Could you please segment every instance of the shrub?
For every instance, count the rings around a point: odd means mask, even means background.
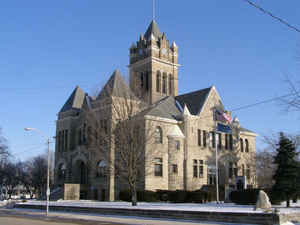
[[[137,191],[137,199],[138,201],[149,202],[154,202],[158,200],[157,197],[156,193],[152,191],[148,191],[144,190],[142,191]],[[131,202],[131,194],[130,190],[121,190],[119,194],[119,199],[123,201]]]
[[[137,197],[138,201],[150,202],[154,202],[158,201],[157,197],[156,192],[144,190],[142,191],[138,191],[137,193]]]
[[[235,203],[237,204],[246,205],[252,204],[256,204],[258,196],[258,194],[260,190],[258,189],[245,189],[247,190],[232,191],[230,194],[230,200]]]

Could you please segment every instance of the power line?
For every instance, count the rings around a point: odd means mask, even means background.
[[[288,94],[277,97],[265,100],[251,104],[239,107],[231,110],[232,111],[238,111],[244,109],[250,108],[255,106],[267,103],[277,100],[279,100],[283,98],[289,97],[298,94],[296,93],[291,93],[289,94]]]
[[[279,18],[281,17],[276,16],[272,13],[271,12],[266,10],[260,6],[256,4],[249,0],[242,0],[244,1],[251,5],[252,6],[256,8],[265,14],[266,14],[277,20],[281,23],[296,31],[300,33],[300,29],[299,29],[296,27],[292,25],[283,19]]]

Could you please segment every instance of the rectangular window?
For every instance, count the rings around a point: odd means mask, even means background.
[[[201,131],[202,130],[198,129],[198,146],[201,146]]]
[[[58,134],[58,150],[60,153],[61,149],[61,131],[59,131]]]
[[[228,150],[229,149],[228,138],[228,134],[225,134],[225,149]]]
[[[175,144],[176,142],[176,150],[180,150],[180,141],[178,140],[176,140]]]
[[[61,142],[62,151],[66,150],[65,149],[65,131],[63,130],[61,134],[62,134],[62,139],[61,137],[62,143]]]
[[[204,172],[203,160],[199,160],[199,178],[203,178]]]
[[[203,146],[206,147],[207,146],[206,144],[206,140],[207,134],[206,136],[206,132],[204,129],[203,134]]]
[[[161,176],[162,178],[163,174],[163,163],[162,158],[155,158],[154,161],[155,162],[154,169],[155,176]]]
[[[68,147],[68,130],[65,130],[65,151],[67,151]]]
[[[172,167],[172,169],[173,173],[177,174],[178,172],[178,168],[177,164],[173,164]]]
[[[220,133],[216,134],[218,135],[218,148],[221,149],[222,147],[222,134]]]
[[[233,150],[233,137],[231,133],[229,136],[229,149],[232,150]]]
[[[193,169],[193,177],[196,177],[194,178],[198,177],[198,161],[196,160],[194,160]]]
[[[210,132],[210,147],[215,148],[216,146],[216,139],[215,132],[211,131],[213,132]]]

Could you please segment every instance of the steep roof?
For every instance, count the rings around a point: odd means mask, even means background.
[[[121,74],[119,70],[115,70],[108,81],[103,88],[97,98],[97,99],[101,99],[101,98],[110,96],[121,97],[126,97],[133,96],[133,94],[126,83]]]
[[[177,108],[175,100],[176,99],[172,96],[167,96],[153,105],[149,108],[142,112],[143,114],[148,115],[164,118],[171,119],[176,119],[180,118],[181,114],[181,111]]]
[[[156,39],[157,37],[157,39],[162,37],[162,33],[161,33],[159,28],[157,24],[153,19],[152,21],[144,35],[145,39],[148,40],[151,38],[151,34],[153,34]]]
[[[200,111],[201,110],[210,91],[212,87],[208,88],[185,94],[177,96],[175,98],[180,104],[182,108],[186,105],[192,115],[197,115]]]
[[[60,111],[60,112],[64,112],[73,109],[81,109],[82,105],[84,100],[85,94],[79,86],[76,86],[76,87],[64,105]]]

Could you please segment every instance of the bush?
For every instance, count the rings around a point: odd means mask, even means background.
[[[156,192],[143,190],[144,191],[137,191],[137,199],[138,201],[149,202],[153,202],[158,201],[157,197]],[[121,190],[119,194],[119,199],[123,201],[131,202],[131,194],[130,190]]]
[[[119,195],[119,199],[123,201],[131,202],[131,194],[130,190],[124,190],[120,191]]]
[[[232,191],[229,196],[231,201],[234,203],[243,205],[247,205],[256,204],[258,196],[260,189],[245,189],[247,190]]]
[[[137,197],[138,201],[149,202],[154,202],[158,201],[157,197],[156,192],[144,190],[142,191],[138,191],[137,193]]]

